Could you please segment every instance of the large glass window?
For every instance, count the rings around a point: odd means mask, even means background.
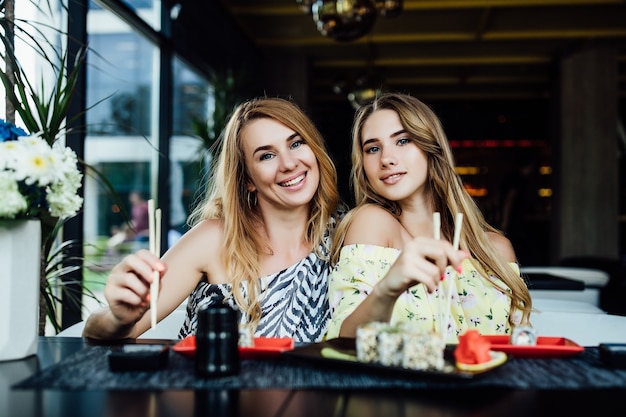
[[[138,138],[150,135],[151,105],[154,61],[155,51],[153,46],[135,33],[90,33],[89,40],[90,48],[94,51],[89,54],[87,101],[90,109],[86,116],[89,135],[100,136],[134,136]]]
[[[88,41],[89,46],[86,69],[86,131],[84,161],[98,172],[96,176],[89,172],[85,177],[83,213],[84,231],[84,258],[83,283],[97,298],[83,297],[83,319],[103,301],[102,292],[110,269],[127,254],[147,245],[147,238],[138,225],[141,219],[133,217],[133,208],[142,205],[141,199],[157,198],[158,163],[168,164],[170,172],[170,222],[167,232],[170,245],[186,231],[186,221],[199,195],[199,189],[210,159],[206,145],[199,137],[194,126],[207,121],[214,108],[213,92],[208,81],[183,61],[175,58],[172,63],[173,85],[171,96],[172,126],[159,126],[163,122],[158,117],[160,97],[160,53],[159,48],[109,11],[90,1],[87,19]],[[156,12],[160,7],[159,0],[126,0],[128,5],[157,30],[159,20]],[[40,81],[47,74],[38,74],[44,66],[37,63],[35,53],[20,45],[20,59],[32,79]],[[159,149],[158,132],[165,131],[162,127],[171,128],[172,134],[167,152]],[[64,39],[59,30],[53,30],[57,37],[42,35],[52,46],[61,45]],[[58,10],[59,14],[49,26],[63,28],[64,15]],[[27,19],[42,20],[34,9]],[[20,9],[30,3],[17,1],[17,5]],[[54,330],[48,329],[46,334],[52,334]]]
[[[128,242],[134,239],[131,202],[128,197],[132,190],[139,193],[148,200],[152,192],[151,164],[158,153],[152,122],[156,113],[153,97],[159,94],[154,89],[158,75],[155,71],[158,52],[156,48],[109,12],[102,10],[91,10],[88,16],[88,26],[90,50],[88,55],[87,82],[87,132],[85,152],[85,160],[106,177],[115,193],[92,177],[88,177],[85,188],[85,239],[106,252],[111,252],[112,247],[104,246],[106,240],[119,229],[128,231]]]
[[[148,245],[145,234],[136,226],[143,221],[137,217],[141,206],[149,198],[158,199],[156,195],[157,160],[167,153],[158,150],[158,117],[159,77],[158,68],[159,52],[157,48],[108,11],[96,8],[90,10],[88,17],[89,46],[87,85],[87,134],[85,152],[86,161],[107,179],[114,192],[94,177],[86,178],[84,213],[84,232],[86,260],[84,271],[85,280],[94,292],[100,296],[107,274],[113,266],[129,253]],[[182,61],[174,58],[173,67],[172,113],[173,133],[169,143],[170,192],[170,222],[167,228],[168,246],[172,244],[187,230],[186,220],[193,208],[203,171],[209,160],[194,130],[194,123],[206,121],[211,108],[209,83]],[[91,300],[85,299],[84,316],[97,305]]]
[[[159,50],[109,11],[95,8],[88,12],[88,39],[89,43],[86,98],[88,110],[86,116],[85,161],[99,172],[106,181],[92,175],[86,177],[84,193],[84,236],[85,248],[84,283],[102,301],[102,292],[108,273],[113,266],[129,253],[143,247],[148,248],[147,233],[145,229],[147,212],[144,208],[148,199],[155,197],[154,185],[156,176],[155,164],[158,156],[156,116],[159,79],[158,68]],[[83,317],[99,305],[92,298],[84,297]]]
[[[160,28],[160,16],[161,0],[121,0],[125,4],[154,29],[158,31]],[[89,0],[89,10],[101,10],[100,4],[93,0]]]
[[[194,126],[206,123],[213,110],[213,95],[208,82],[179,59],[174,59],[173,71],[174,75],[173,102],[173,128],[174,134],[170,143],[171,163],[170,167],[171,185],[171,220],[170,243],[174,242],[178,235],[186,230],[185,222],[199,196],[198,192],[203,185],[202,179],[210,161],[210,155],[206,146]]]

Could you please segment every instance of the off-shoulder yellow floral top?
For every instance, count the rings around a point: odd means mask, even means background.
[[[445,277],[437,291],[429,294],[424,285],[418,284],[403,293],[396,301],[390,323],[409,322],[419,329],[439,331],[442,323],[446,323],[447,343],[456,343],[459,335],[471,328],[477,329],[481,334],[511,334],[511,327],[509,323],[510,301],[510,290],[501,280],[490,274],[486,277],[480,274],[470,259],[465,259],[462,265],[462,272],[459,273],[451,267],[447,269]],[[341,250],[340,260],[331,272],[329,287],[329,298],[331,313],[331,320],[326,338],[330,339],[338,336],[342,323],[370,293],[375,285],[382,279],[401,253],[399,249],[370,245],[357,244],[344,246]],[[450,315],[446,316],[444,307],[450,297]],[[519,274],[518,264],[511,263],[512,268]],[[495,283],[502,291],[495,288],[490,282]]]

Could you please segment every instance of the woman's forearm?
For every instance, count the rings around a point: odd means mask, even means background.
[[[82,336],[88,338],[103,340],[115,340],[131,338],[135,338],[134,331],[135,327],[135,323],[127,324],[126,325],[119,323],[108,308],[104,308],[91,314],[86,321]]]

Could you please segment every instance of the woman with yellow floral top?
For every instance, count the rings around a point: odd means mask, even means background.
[[[440,121],[429,107],[410,95],[386,93],[361,108],[356,114],[353,127],[352,178],[357,206],[348,213],[339,225],[331,255],[334,268],[330,278],[329,293],[332,320],[326,338],[341,336],[354,337],[359,324],[373,321],[408,322],[418,329],[440,331],[440,321],[447,321],[446,340],[453,342],[468,329],[476,329],[483,334],[510,334],[513,325],[528,324],[532,305],[528,288],[520,275],[514,250],[509,240],[487,223],[455,172],[453,156]],[[464,215],[460,238],[460,250],[453,248],[454,220],[457,213]],[[441,217],[441,239],[435,239],[433,216],[438,211]],[[448,289],[452,299],[448,305]]]

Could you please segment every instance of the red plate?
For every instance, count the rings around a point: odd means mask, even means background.
[[[292,338],[255,337],[253,340],[255,346],[249,347],[239,347],[240,359],[247,359],[278,356],[283,352],[294,348],[294,343]],[[195,335],[190,335],[180,341],[172,347],[174,351],[190,358],[194,358],[196,350],[196,339]]]
[[[186,337],[174,345],[172,348],[174,351],[188,357],[193,358],[195,357],[196,345],[196,339],[195,335],[191,335]]]
[[[491,350],[505,352],[505,353],[521,357],[556,357],[573,355],[584,351],[584,347],[577,344],[569,339],[561,337],[537,337],[537,345],[514,345],[510,344],[510,336],[506,335],[484,335],[491,343]]]
[[[292,338],[281,338],[259,337],[255,337],[253,340],[254,346],[250,347],[244,347],[240,346],[239,349],[240,358],[243,359],[278,356],[285,351],[292,350],[294,347],[294,342]]]

